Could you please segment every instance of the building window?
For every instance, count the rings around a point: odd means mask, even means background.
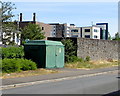
[[[94,32],[98,32],[98,30],[96,29],[94,29]]]
[[[85,32],[90,32],[90,29],[85,29]]]
[[[98,36],[96,35],[94,35],[94,38],[98,38]]]
[[[42,27],[42,30],[44,30],[44,27]]]
[[[72,35],[72,37],[78,37],[78,35]]]
[[[73,29],[73,30],[70,31],[72,32],[78,32],[78,30],[77,29]]]
[[[90,38],[90,35],[85,35],[85,38]]]

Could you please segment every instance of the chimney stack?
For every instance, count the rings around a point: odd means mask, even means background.
[[[20,13],[20,22],[22,22],[22,13]]]
[[[35,23],[36,19],[36,13],[33,13],[33,20]]]

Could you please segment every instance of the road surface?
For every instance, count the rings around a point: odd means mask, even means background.
[[[54,82],[50,82],[41,84],[36,84],[28,86],[21,87],[9,89],[6,89],[1,92],[4,94],[106,94],[117,91],[118,89],[118,82],[120,78],[118,76],[117,72],[115,73],[110,73],[101,75],[86,77],[79,78],[67,80],[58,81]]]

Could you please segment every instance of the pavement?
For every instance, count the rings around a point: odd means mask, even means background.
[[[51,74],[41,75],[26,77],[20,77],[14,78],[2,79],[2,88],[5,89],[3,88],[15,87],[19,85],[20,86],[26,85],[35,84],[35,82],[43,83],[46,82],[51,82],[52,80],[56,81],[54,80],[59,80],[64,79],[62,80],[73,78],[79,77],[92,76],[97,75],[104,74],[116,71],[118,72],[118,67],[109,67],[111,68],[107,68],[93,69],[89,70],[81,69],[75,69],[65,68],[51,69],[54,70],[62,71],[59,73],[55,73]]]

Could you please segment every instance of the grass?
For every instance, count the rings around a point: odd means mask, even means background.
[[[69,68],[84,69],[91,69],[102,68],[116,66],[120,65],[120,60],[119,62],[117,61],[80,61],[82,62],[78,61],[80,62],[74,62],[65,64],[65,67]],[[40,75],[49,74],[61,72],[57,70],[52,70],[40,68],[41,69],[34,70],[24,71],[12,73],[7,74],[9,73],[4,73],[0,72],[0,78],[7,79],[5,78],[9,78],[24,77],[31,76]]]
[[[23,77],[31,76],[40,75],[41,75],[54,73],[58,73],[58,71],[56,70],[52,70],[40,68],[41,69],[34,70],[24,71],[12,73],[7,74],[9,73],[0,73],[1,74],[3,75],[0,75],[2,79],[3,77],[3,79],[10,78]]]
[[[118,66],[118,61],[90,61],[86,62],[74,62],[65,64],[65,67],[69,68],[73,68],[84,69],[90,69],[103,68],[115,66]]]

